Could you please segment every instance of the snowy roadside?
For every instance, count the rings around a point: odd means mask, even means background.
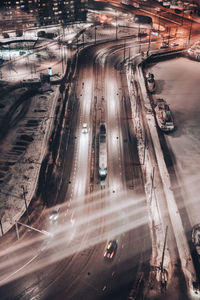
[[[160,206],[160,200],[163,196],[166,202],[171,222],[174,229],[174,233],[181,262],[182,267],[189,290],[189,294],[193,288],[193,282],[195,282],[196,276],[190,252],[185,235],[183,226],[177,206],[174,194],[171,187],[170,177],[165,163],[157,131],[155,120],[151,110],[150,102],[147,93],[141,65],[138,65],[136,69],[137,78],[142,92],[143,104],[145,108],[145,116],[148,128],[153,145],[153,151],[149,149],[151,145],[146,145],[145,139],[144,124],[141,124],[141,118],[139,106],[137,102],[136,93],[133,82],[132,68],[127,69],[127,76],[130,96],[132,105],[133,121],[137,135],[139,155],[144,175],[145,183],[145,188],[149,213],[151,234],[152,236],[152,257],[151,262],[152,270],[156,270],[153,274],[157,276],[157,282],[162,280],[161,276],[162,274],[160,266],[162,258],[163,247],[165,235],[165,227],[164,229],[162,210]],[[166,246],[164,262],[164,270],[166,270],[168,284],[170,282],[172,269],[168,248]],[[153,298],[153,287],[152,285],[151,295]],[[149,284],[151,285],[151,275]]]
[[[151,272],[149,282],[149,288],[151,291],[152,296],[157,294],[157,289],[161,289],[159,283],[161,274],[160,269],[160,264],[162,260],[163,247],[165,235],[165,229],[162,220],[157,193],[159,193],[159,198],[162,190],[162,186],[158,186],[159,180],[157,179],[158,173],[156,161],[152,161],[151,148],[145,145],[145,132],[144,125],[141,121],[141,114],[138,103],[137,94],[134,84],[134,80],[131,66],[129,65],[126,72],[129,91],[129,95],[130,95],[134,126],[138,143],[138,152],[140,161],[142,168],[144,179],[146,197],[147,201],[147,205],[149,216],[149,223],[151,235],[152,243],[152,256],[150,264],[151,268]],[[167,271],[168,280],[170,280],[170,258],[168,249],[166,246],[165,255],[163,269]],[[143,94],[144,98],[147,99],[147,93],[145,88]],[[150,110],[150,104],[145,101],[147,105],[146,107],[149,112]],[[153,123],[155,127],[155,121],[152,119]],[[141,58],[138,56],[137,60]]]
[[[1,167],[0,182],[1,193],[0,210],[0,218],[1,226],[0,235],[5,234],[15,223],[22,216],[34,195],[38,180],[41,164],[47,150],[49,137],[52,130],[55,117],[57,102],[59,94],[59,86],[55,85],[51,86],[51,90],[41,94],[39,91],[39,85],[31,88],[31,81],[39,82],[40,74],[42,72],[47,74],[48,67],[52,68],[54,74],[58,74],[57,80],[65,72],[68,53],[65,53],[65,59],[62,59],[62,54],[59,45],[54,44],[51,48],[44,50],[40,50],[40,56],[36,58],[32,56],[26,56],[15,59],[6,64],[1,67],[1,72],[2,84],[6,81],[13,87],[11,91],[8,87],[4,86],[4,95],[0,101],[1,108],[0,115],[0,121],[4,122],[5,116],[9,114],[9,130],[5,137],[2,141],[0,147],[0,163]],[[14,88],[14,86],[18,81],[25,82],[30,81],[30,88]],[[20,100],[21,96],[32,89],[33,93],[29,92],[30,96],[26,99]],[[13,107],[13,114],[9,113]]]

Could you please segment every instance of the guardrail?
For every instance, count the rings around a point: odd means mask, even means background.
[[[182,56],[186,50],[186,48],[178,48],[180,49],[172,50],[162,51],[162,52],[150,54],[145,60],[145,62],[146,62],[149,63],[147,62],[157,61],[161,59],[163,60],[164,59],[168,59],[179,56]]]

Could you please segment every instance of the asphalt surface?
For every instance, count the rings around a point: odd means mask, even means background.
[[[61,207],[61,214],[57,226],[58,232],[53,239],[35,242],[32,246],[42,242],[39,252],[25,269],[29,274],[24,277],[22,269],[21,278],[1,287],[2,299],[27,299],[31,294],[32,299],[82,299],[83,295],[90,299],[125,299],[128,295],[129,291],[137,281],[138,271],[144,280],[148,273],[148,264],[151,253],[151,243],[148,225],[148,217],[145,205],[145,199],[140,168],[138,161],[133,129],[127,125],[127,108],[130,104],[126,93],[125,76],[115,69],[109,57],[105,60],[106,46],[102,56],[98,57],[98,63],[94,64],[91,57],[95,55],[95,51],[84,52],[79,62],[79,74],[78,79],[75,83],[75,91],[73,107],[73,117],[70,125],[74,125],[69,137],[64,163],[71,168],[69,176],[62,186],[68,185],[66,196],[66,205]],[[108,175],[105,181],[105,188],[101,189],[100,180],[98,176],[98,127],[103,118],[107,125]],[[111,239],[116,239],[118,244],[117,252],[112,262],[104,262],[103,255],[106,244]],[[89,132],[85,135],[81,131],[83,121],[88,124]],[[45,221],[47,230],[49,220],[47,215]],[[36,267],[41,267],[40,271],[33,272]],[[73,149],[73,159],[68,154]],[[55,228],[55,223],[48,226]],[[64,197],[64,192],[60,195]]]

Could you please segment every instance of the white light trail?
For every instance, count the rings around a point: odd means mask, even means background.
[[[87,216],[84,204],[80,210],[78,206],[74,214],[78,216],[78,218],[72,227],[69,217],[64,224],[59,224],[54,233],[54,237],[48,239],[41,236],[28,241],[20,243],[13,247],[9,247],[9,259],[7,251],[0,252],[1,269],[0,276],[0,283],[1,285],[5,283],[5,277],[8,281],[41,268],[59,260],[65,257],[67,257],[90,247],[106,241],[108,238],[112,238],[137,227],[147,223],[147,219],[143,217],[145,209],[145,203],[144,199],[131,196],[127,197],[122,193],[114,203],[101,208],[100,201],[97,203],[88,203],[87,208],[90,212]],[[40,249],[42,240],[46,245],[44,251],[51,251],[51,255],[42,255],[37,258],[37,263],[31,263],[31,267],[27,267],[27,261],[32,261],[32,257],[42,252],[36,248]],[[26,266],[22,271],[21,266],[19,273],[15,272],[18,265],[22,264]],[[76,230],[73,240],[69,236],[74,229],[74,225]],[[100,230],[102,226],[102,219],[104,219],[104,223],[105,231],[103,232]],[[10,272],[14,272],[13,276],[11,279]],[[87,235],[86,243],[84,239],[86,234]],[[32,250],[30,252],[30,246]],[[127,213],[122,213],[124,211]]]

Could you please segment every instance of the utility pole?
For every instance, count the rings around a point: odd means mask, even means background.
[[[95,25],[95,29],[94,27],[95,33],[95,46],[96,44],[96,23]]]
[[[188,43],[189,45],[191,37],[192,29],[193,19],[192,21],[191,19],[190,31],[189,32]]]
[[[116,41],[118,39],[117,32],[117,26],[118,28],[117,19],[117,13],[116,15]]]
[[[184,16],[184,11],[183,9],[182,18],[182,24],[183,26]]]
[[[27,213],[28,218],[28,222],[30,222],[29,216],[27,203],[26,199],[26,195],[23,184],[21,187],[23,191],[23,198],[25,202],[26,213]]]
[[[139,24],[138,34],[139,38],[139,54],[141,51],[141,40],[140,27],[140,22]]]
[[[2,235],[3,235],[3,231],[2,222],[0,218],[0,226]]]
[[[168,226],[166,226],[165,237],[163,249],[162,258],[160,266],[161,268],[161,272],[163,272],[163,269],[164,257],[166,245],[167,235],[168,230]]]
[[[82,34],[83,46],[84,49],[84,31]]]
[[[169,31],[168,36],[168,46],[169,44],[170,36],[170,32],[171,28],[169,26],[169,30],[168,28]]]
[[[125,61],[125,55],[126,53],[125,54],[126,50],[125,46],[126,44],[126,40],[124,40],[124,63]]]
[[[146,136],[144,142],[144,147],[143,160],[143,166],[145,162],[145,158],[146,144]]]
[[[152,196],[154,185],[154,179],[155,167],[153,167],[152,181],[151,192],[150,202],[152,202]]]
[[[148,54],[150,50],[151,38],[151,30],[150,28],[149,35],[148,48]]]
[[[17,236],[18,241],[19,239],[19,234],[18,225],[16,221],[15,223],[16,230]]]

